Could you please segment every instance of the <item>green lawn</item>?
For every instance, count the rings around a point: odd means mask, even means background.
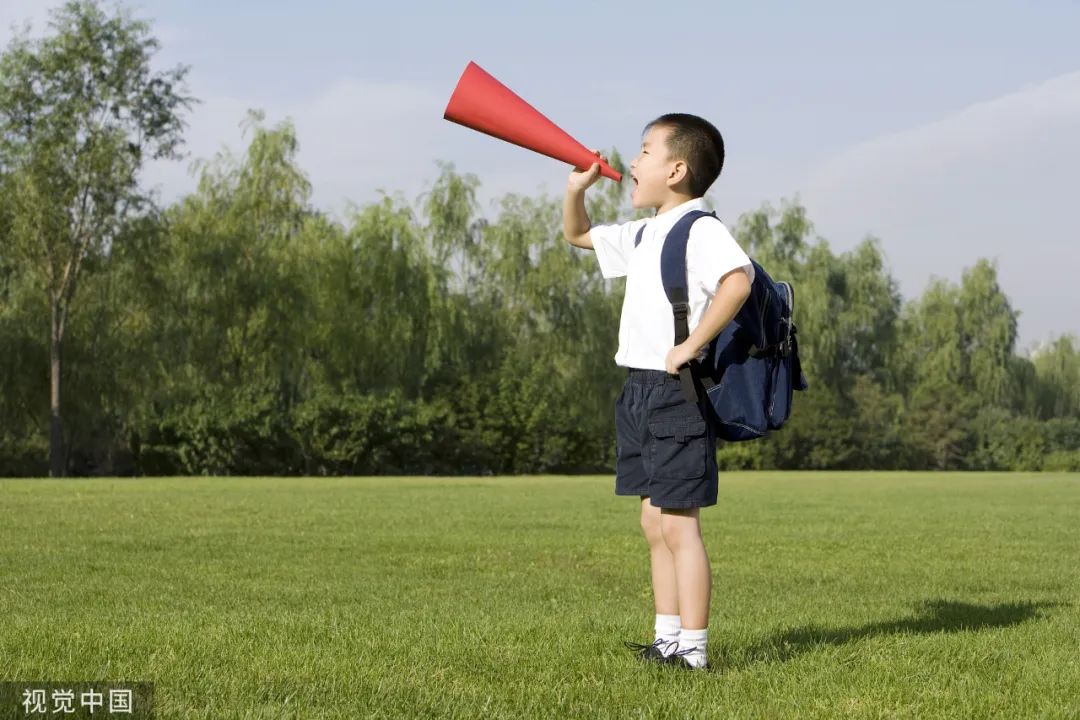
[[[714,673],[695,673],[639,664],[621,642],[650,642],[653,622],[647,548],[638,527],[636,498],[615,498],[611,477],[0,480],[0,680],[122,680],[154,682],[157,718],[559,717],[580,718],[725,717],[1080,718],[1080,475],[750,473],[722,475],[718,505],[701,513],[714,574],[709,654]]]

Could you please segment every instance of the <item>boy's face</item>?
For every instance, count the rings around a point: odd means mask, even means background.
[[[652,126],[644,137],[639,154],[631,163],[631,175],[634,185],[631,195],[632,206],[636,208],[659,207],[667,200],[671,185],[679,179],[675,160],[668,155],[667,139],[670,132],[669,128],[661,126]]]

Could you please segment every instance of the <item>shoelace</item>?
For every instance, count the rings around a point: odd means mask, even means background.
[[[662,639],[658,639],[649,645],[625,641],[624,644],[629,649],[642,653],[650,648],[654,648],[664,656],[668,658],[677,657],[684,657],[697,650],[696,645],[680,650],[678,641],[666,641]],[[670,652],[665,652],[660,646],[665,645],[673,646]]]
[[[668,654],[668,657],[677,656],[685,656],[697,650],[696,646],[689,647],[683,650],[678,650],[678,643],[675,644],[676,649]]]
[[[663,653],[663,651],[660,646],[673,643],[677,646],[676,641],[666,641],[662,639],[657,639],[651,644],[647,645],[628,641],[624,641],[624,645],[630,649],[639,652],[643,652],[651,648],[653,648]]]

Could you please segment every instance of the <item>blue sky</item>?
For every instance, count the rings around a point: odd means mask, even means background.
[[[817,230],[837,250],[847,250],[869,233],[879,238],[905,298],[920,294],[932,274],[955,280],[980,256],[996,259],[1003,287],[1021,313],[1021,348],[1065,331],[1080,334],[1077,229],[1071,213],[1080,182],[1080,2],[841,3],[435,2],[224,2],[146,0],[128,5],[150,21],[164,45],[160,62],[191,64],[190,89],[202,102],[189,117],[188,152],[206,158],[224,146],[243,148],[239,124],[247,107],[264,108],[270,122],[293,118],[318,205],[332,209],[376,199],[380,189],[414,198],[434,178],[438,159],[481,178],[485,207],[503,192],[562,192],[566,166],[441,120],[442,110],[463,67],[473,59],[586,145],[635,153],[643,123],[666,111],[703,114],[722,130],[729,152],[723,175],[709,194],[723,219],[733,222],[742,212],[789,197],[803,201]],[[185,162],[147,168],[146,179],[170,199],[195,187]],[[40,30],[49,4],[34,0],[0,0],[0,40],[7,41],[10,23],[30,18]]]

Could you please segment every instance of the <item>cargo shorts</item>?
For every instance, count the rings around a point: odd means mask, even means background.
[[[615,405],[616,437],[616,495],[649,496],[652,506],[664,508],[689,508],[715,505],[717,501],[718,479],[715,431],[705,419],[699,406],[684,399],[679,378],[658,370],[629,369],[627,378]]]

